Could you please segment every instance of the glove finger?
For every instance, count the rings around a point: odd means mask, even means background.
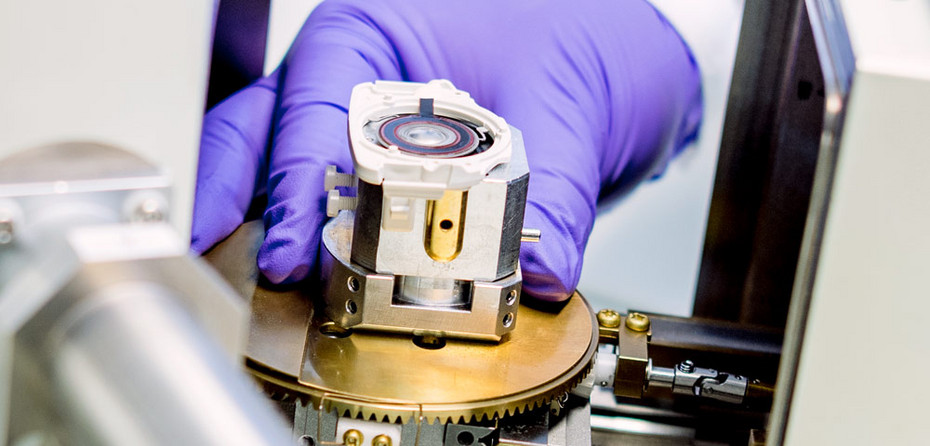
[[[259,253],[258,263],[265,276],[274,283],[293,282],[306,277],[316,260],[320,239],[320,229],[325,220],[324,170],[329,165],[337,165],[342,172],[352,171],[352,162],[347,140],[347,109],[352,88],[359,83],[381,79],[400,79],[400,73],[391,46],[379,31],[365,19],[366,14],[349,5],[323,3],[309,18],[291,50],[283,68],[282,96],[270,160],[268,180],[269,202],[264,218],[267,232],[265,241]]]
[[[569,298],[580,280],[585,245],[592,229],[599,199],[628,192],[641,181],[661,173],[668,161],[695,132],[701,116],[701,100],[699,76],[693,60],[677,34],[657,12],[645,3],[624,4],[622,14],[604,14],[601,20],[565,16],[566,35],[590,37],[584,40],[572,42],[558,36],[549,36],[549,48],[555,49],[518,64],[521,71],[510,71],[510,82],[500,82],[508,89],[495,91],[498,105],[495,110],[523,132],[531,173],[524,227],[541,229],[541,242],[522,244],[521,255],[525,291],[531,296],[551,302]],[[621,37],[616,34],[617,28],[629,31]],[[535,80],[520,83],[518,79]]]
[[[561,118],[566,115],[566,109],[559,98],[551,97],[542,101],[528,102],[522,101],[521,107],[534,110],[532,116],[516,110],[508,115],[511,122],[523,130],[530,169],[530,179],[523,227],[541,230],[539,243],[523,243],[521,247],[521,267],[524,279],[523,291],[536,299],[548,301],[563,301],[572,294],[580,278],[584,248],[593,225],[599,187],[598,156],[591,133],[576,130]],[[554,113],[562,107],[561,114]]]
[[[265,177],[265,152],[268,142],[277,94],[277,72],[238,92],[215,107],[205,115],[200,149],[191,243],[191,251],[197,254],[202,253],[230,234],[241,224],[253,198],[264,189]]]

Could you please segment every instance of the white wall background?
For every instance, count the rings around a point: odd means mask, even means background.
[[[705,102],[704,119],[699,139],[670,164],[665,174],[659,179],[643,184],[620,204],[599,215],[589,241],[579,290],[589,299],[595,309],[609,307],[621,310],[636,309],[690,317],[703,247],[704,235],[725,111],[744,0],[650,0],[676,27],[690,46],[701,68]]]
[[[173,179],[171,220],[183,240],[189,238],[197,159],[210,56],[210,47],[215,1],[167,0],[155,2],[127,2],[120,0],[88,0],[79,2],[0,1],[0,157],[39,146],[69,141],[91,141],[112,145],[135,153],[162,167]]]
[[[692,48],[702,70],[705,105],[705,118],[699,139],[672,163],[662,178],[642,185],[620,203],[599,215],[589,242],[579,290],[590,300],[595,309],[607,307],[623,310],[631,308],[685,316],[690,315],[703,246],[703,240],[725,110],[744,0],[652,0],[653,4],[669,18]],[[265,72],[269,73],[277,67],[308,14],[321,0],[272,0]]]

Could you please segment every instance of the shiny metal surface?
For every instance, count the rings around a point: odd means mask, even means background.
[[[491,114],[480,121],[470,121],[450,109],[443,109],[448,116],[434,115],[434,102],[443,102],[442,95],[418,97],[418,114],[394,114],[395,100],[385,101],[383,96],[368,104],[365,93],[371,86],[361,83],[353,92],[353,112],[363,110],[371,116],[355,121],[350,113],[350,145],[356,170],[360,175],[354,198],[342,197],[337,189],[335,168],[329,168],[324,186],[328,189],[327,214],[334,218],[323,230],[321,255],[323,314],[342,327],[443,338],[476,339],[496,342],[515,327],[522,281],[519,258],[529,170],[520,132],[511,128],[513,136],[498,140],[486,132],[502,119]],[[394,83],[398,91],[419,87],[417,83]],[[500,157],[486,157],[492,146],[504,151]],[[467,163],[451,159],[469,156]],[[473,103],[465,106],[481,110]]]
[[[541,230],[537,229],[523,228],[521,232],[521,237],[520,241],[525,242],[538,243],[541,239],[542,235]]]
[[[824,81],[825,106],[823,110],[823,126],[820,138],[818,158],[808,213],[797,266],[797,279],[793,285],[788,315],[784,345],[785,354],[779,368],[776,397],[773,403],[771,420],[768,429],[771,444],[778,444],[784,441],[805,332],[824,235],[828,211],[832,198],[837,159],[840,147],[850,93],[856,68],[852,45],[843,14],[837,0],[804,0],[810,23],[811,37],[817,49],[816,54]]]
[[[441,199],[427,202],[426,231],[424,245],[429,257],[439,262],[448,262],[454,260],[461,250],[464,226],[465,208],[467,201],[467,193],[460,191],[446,191]]]
[[[500,345],[449,340],[443,348],[434,351],[417,347],[408,337],[356,332],[346,338],[331,338],[319,332],[320,320],[315,318],[310,326],[300,381],[311,395],[321,397],[327,393],[333,394],[335,406],[354,414],[409,417],[420,412],[429,419],[489,418],[522,411],[548,401],[573,387],[588,371],[597,341],[592,312],[581,296],[577,294],[559,314],[551,314],[525,307],[520,308],[521,323]]]
[[[463,446],[501,445],[514,446],[588,446],[592,445],[591,432],[591,408],[587,400],[573,395],[566,400],[560,414],[555,414],[544,407],[529,412],[499,420],[492,424],[469,425],[461,424],[429,424],[424,421],[410,420],[404,423],[389,424],[339,417],[333,412],[320,412],[312,405],[307,405],[300,401],[296,402],[295,419],[295,437],[304,439],[300,444],[346,444],[345,432],[353,428],[364,433],[364,444],[377,435],[395,437],[394,446],[435,446],[440,445]],[[458,436],[463,432],[467,432],[471,435]],[[400,439],[396,442],[398,430]]]
[[[191,259],[182,257],[84,265],[44,302],[35,301],[35,309],[13,340],[10,440],[22,437],[38,429],[47,430],[70,444],[237,444],[277,444],[286,439],[285,430],[269,406],[241,372],[235,360],[241,343],[239,320],[245,314],[239,300],[224,301],[232,295],[209,270]],[[212,429],[219,421],[232,423],[236,428]]]
[[[358,188],[358,204],[355,210],[357,228],[352,235],[351,260],[372,271],[387,274],[492,281],[508,276],[517,269],[529,170],[520,132],[513,128],[513,154],[510,162],[494,167],[482,181],[468,189],[461,220],[457,223],[461,230],[461,238],[454,237],[456,256],[448,261],[436,261],[424,248],[424,235],[428,225],[428,210],[431,200],[420,198],[405,200],[412,223],[410,230],[405,231],[386,229],[383,223],[389,217],[383,205],[385,195],[380,185],[372,185],[360,180]]]
[[[62,444],[285,444],[287,431],[236,364],[245,339],[247,305],[208,267],[186,255],[186,243],[167,222],[169,179],[140,157],[115,147],[86,143],[67,143],[29,149],[0,161],[0,214],[10,214],[19,224],[15,239],[0,248],[0,443],[26,444],[34,438],[54,438]]]
[[[226,239],[203,256],[242,297],[250,298],[251,304],[248,337],[244,356],[257,367],[295,378],[299,375],[308,325],[312,312],[312,297],[307,289],[294,286],[274,289],[259,285],[260,274],[255,259],[264,237],[264,227],[260,219],[243,224]]]
[[[719,372],[713,369],[696,367],[692,361],[686,360],[679,364],[674,368],[654,367],[650,361],[646,375],[649,386],[655,387],[670,388],[674,393],[701,397],[734,404],[742,404],[746,398],[749,385],[749,380],[745,377],[733,374]]]
[[[243,226],[206,256],[234,286],[252,296],[252,318],[246,355],[251,373],[272,389],[331,408],[356,414],[396,417],[424,416],[426,421],[504,416],[542,405],[574,387],[588,373],[597,345],[597,328],[593,312],[583,298],[576,294],[559,313],[549,313],[523,306],[519,308],[521,323],[499,345],[450,340],[439,350],[427,350],[416,346],[408,336],[374,334],[358,331],[345,338],[331,338],[318,332],[323,320],[313,317],[311,302],[316,296],[306,288],[269,289],[259,283],[253,254],[262,241],[262,222],[250,222]]]
[[[287,445],[286,431],[267,400],[262,399],[235,365],[167,290],[148,284],[128,284],[105,289],[70,314],[65,322],[56,327],[45,342],[60,411],[69,415],[63,419],[69,433],[66,443],[73,443],[84,433],[87,444],[142,445],[172,444],[227,445]]]
[[[375,273],[351,261],[349,252],[354,221],[352,212],[345,211],[324,226],[322,236],[323,248],[320,253],[323,288],[323,314],[342,327],[435,336],[499,341],[502,336],[514,329],[520,292],[521,278],[519,271],[494,282],[449,279],[434,277],[403,276]]]
[[[637,329],[630,328],[627,319],[639,313],[631,313],[621,317],[623,322],[617,331],[617,367],[613,384],[615,395],[632,398],[642,398],[644,390],[646,386],[649,357],[648,346],[649,332],[637,330],[643,326],[641,321],[632,325]],[[648,318],[645,326],[648,330]]]
[[[675,368],[657,367],[653,366],[651,359],[647,368],[647,381],[650,386],[664,388],[670,388],[674,385],[675,375]]]
[[[394,296],[398,304],[405,303],[435,307],[466,308],[471,305],[471,282],[448,279],[430,278],[414,276],[396,276],[394,280],[397,284],[395,287],[397,291]]]

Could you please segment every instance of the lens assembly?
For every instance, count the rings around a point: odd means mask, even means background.
[[[453,119],[441,117],[416,115],[412,114],[392,117],[381,121],[369,123],[368,135],[375,136],[377,143],[385,148],[395,147],[405,153],[419,156],[435,158],[453,158],[467,156],[480,151],[481,144],[486,138],[469,125]]]

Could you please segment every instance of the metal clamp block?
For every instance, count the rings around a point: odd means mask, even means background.
[[[398,276],[376,273],[350,261],[349,245],[354,217],[351,212],[343,212],[324,227],[321,258],[326,316],[342,327],[397,332],[423,336],[449,337],[499,341],[503,335],[513,330],[520,294],[521,277],[519,269],[514,273],[494,282],[476,281],[461,281]]]
[[[617,331],[618,341],[618,361],[614,384],[614,392],[617,396],[633,398],[642,398],[647,380],[647,371],[649,363],[648,352],[648,345],[649,331],[638,331],[625,322],[629,316],[625,316]]]

